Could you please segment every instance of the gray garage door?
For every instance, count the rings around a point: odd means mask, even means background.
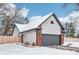
[[[54,35],[42,34],[42,45],[45,46],[49,46],[56,45],[60,45],[60,35]]]

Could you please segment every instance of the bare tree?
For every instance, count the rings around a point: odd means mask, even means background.
[[[70,32],[68,32],[68,31],[71,31],[71,36],[74,36],[76,28],[78,26],[79,23],[78,23],[79,16],[77,16],[75,17],[75,16],[69,16],[69,21],[71,22],[66,27],[68,27],[69,29],[66,28],[65,30],[67,31],[67,34],[70,33]],[[71,5],[71,8],[72,6],[75,6],[73,10],[78,11],[79,12],[79,3],[64,3],[63,6],[64,9]],[[69,27],[68,26],[69,26]],[[71,29],[70,28],[71,28]]]
[[[0,31],[1,33],[0,34],[5,36],[8,35],[12,35],[13,30],[14,26],[14,23],[18,21],[19,23],[19,21],[22,22],[24,21],[24,23],[27,23],[27,20],[23,20],[19,19],[22,18],[21,15],[20,11],[22,10],[17,9],[14,4],[12,4],[4,3],[6,4],[2,3],[0,5],[0,17],[1,25],[0,23],[1,27],[0,25]]]

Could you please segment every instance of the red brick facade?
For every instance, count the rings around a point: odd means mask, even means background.
[[[42,38],[41,29],[38,29],[37,32],[37,45],[40,46],[42,45]]]
[[[61,44],[64,44],[64,33],[65,32],[61,31]]]

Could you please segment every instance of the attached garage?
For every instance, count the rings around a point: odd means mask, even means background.
[[[26,38],[24,40],[27,42],[32,43],[30,44],[34,43],[38,46],[46,46],[59,45],[63,44],[64,40],[64,29],[62,25],[58,19],[57,18],[55,14],[54,13],[50,13],[50,14],[44,16],[40,19],[37,19],[37,20],[33,22],[29,22],[28,24],[16,24],[17,28],[19,29],[20,33],[24,33],[26,35],[22,37]]]
[[[46,34],[42,34],[42,46],[49,46],[56,45],[60,45],[60,44],[61,40],[60,42],[61,36],[60,35],[56,35]]]

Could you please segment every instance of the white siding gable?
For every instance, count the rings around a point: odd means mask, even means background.
[[[60,35],[60,30],[61,30],[60,26],[56,20],[55,19],[53,15],[49,17],[42,25],[42,34],[51,34]],[[53,24],[49,23],[52,21],[55,23]]]

